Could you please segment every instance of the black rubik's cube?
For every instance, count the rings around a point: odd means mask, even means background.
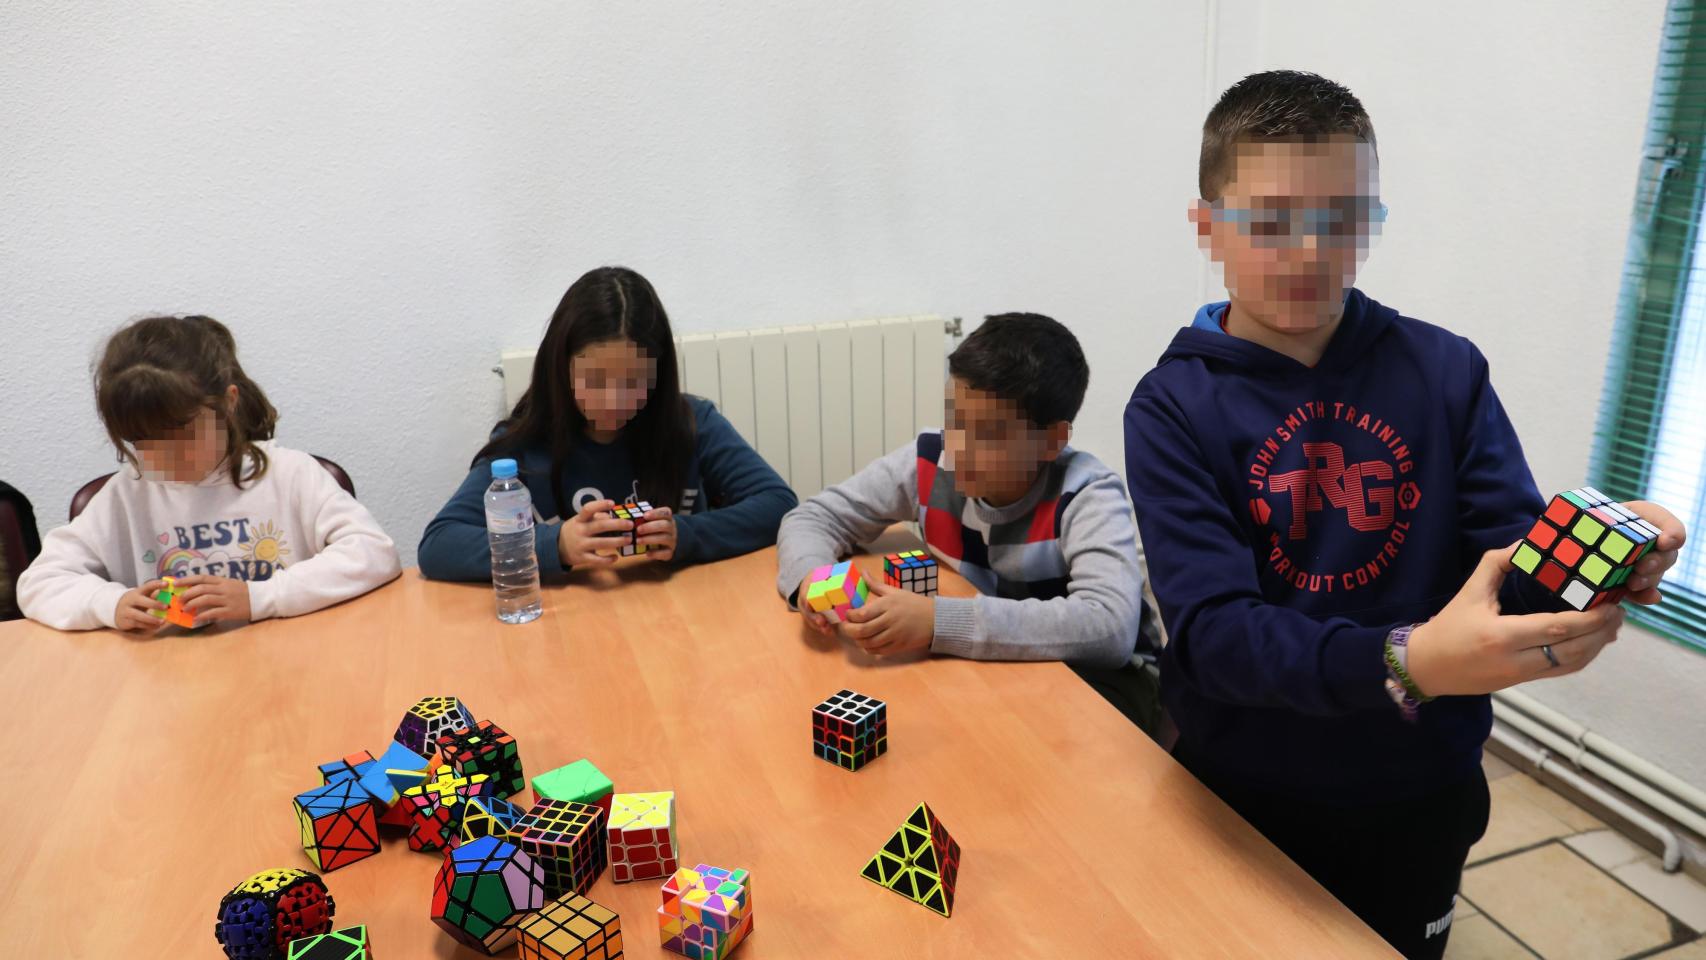
[[[616,519],[633,521],[635,529],[608,535],[613,544],[621,544],[617,549],[600,551],[608,554],[613,553],[622,556],[631,556],[645,553],[648,546],[638,543],[638,527],[645,515],[653,509],[650,503],[643,500],[630,499],[624,503],[613,508],[612,514]]]
[[[1511,558],[1514,566],[1533,577],[1577,611],[1620,602],[1628,592],[1627,583],[1637,562],[1655,548],[1660,534],[1657,528],[1590,486],[1558,494],[1527,534]]]
[[[443,761],[454,769],[458,776],[469,777],[478,773],[486,774],[495,795],[506,798],[521,792],[526,785],[516,740],[490,720],[483,720],[471,728],[460,729],[439,737],[436,743]]]
[[[931,596],[937,595],[938,583],[938,566],[935,560],[922,550],[912,550],[886,555],[883,564],[883,582],[890,586],[901,587],[915,593]]]
[[[366,926],[362,925],[290,941],[287,948],[287,960],[372,960],[371,946]]]
[[[542,799],[515,826],[512,836],[521,849],[535,860],[544,870],[546,897],[554,899],[567,893],[584,894],[606,866],[608,854],[605,841],[606,813],[601,807],[569,801]]]
[[[812,714],[812,733],[814,751],[819,758],[855,772],[887,751],[887,711],[885,701],[844,689],[814,707]]]

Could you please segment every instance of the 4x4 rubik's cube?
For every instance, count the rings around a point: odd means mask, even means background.
[[[1557,495],[1521,542],[1512,557],[1513,565],[1532,576],[1577,611],[1621,601],[1628,592],[1627,583],[1636,563],[1656,546],[1660,531],[1640,517],[1589,486]]]
[[[912,592],[930,596],[936,595],[938,586],[938,567],[936,561],[921,549],[886,555],[883,564],[883,578],[885,584],[906,589]]]
[[[850,611],[863,606],[868,600],[869,588],[857,568],[849,560],[832,565],[820,567],[813,571],[800,603],[834,623],[841,623]]]

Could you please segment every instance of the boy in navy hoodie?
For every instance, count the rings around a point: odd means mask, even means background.
[[[1491,725],[1490,692],[1528,680],[1578,671],[1614,639],[1623,614],[1617,606],[1569,613],[1526,577],[1509,577],[1511,549],[1544,506],[1478,349],[1463,337],[1401,315],[1351,287],[1370,235],[1383,219],[1373,124],[1346,88],[1311,74],[1280,71],[1249,76],[1226,91],[1205,122],[1199,171],[1200,197],[1189,212],[1201,243],[1224,273],[1230,300],[1204,306],[1135,389],[1125,414],[1128,478],[1168,641],[1161,656],[1163,697],[1179,730],[1176,758],[1401,952],[1414,958],[1442,955],[1464,858],[1487,824],[1488,794],[1479,756]],[[1659,551],[1638,566],[1629,600],[1657,603],[1657,585],[1685,538],[1680,522],[1656,504],[1628,505],[1662,530]]]

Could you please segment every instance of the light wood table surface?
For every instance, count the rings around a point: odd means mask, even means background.
[[[254,871],[281,865],[309,869],[290,804],[293,795],[317,785],[316,765],[365,748],[379,754],[416,698],[451,693],[516,737],[528,776],[588,756],[625,792],[675,790],[682,862],[751,869],[756,930],[735,956],[761,958],[1073,957],[1392,957],[1382,941],[1061,664],[980,664],[947,657],[888,663],[807,631],[774,595],[774,550],[676,571],[640,562],[545,588],[545,615],[528,626],[498,623],[489,586],[428,583],[414,569],[367,597],[306,617],[133,640],[107,631],[65,635],[27,622],[0,624],[0,696],[9,720],[8,774],[0,808],[0,954],[17,958],[220,957],[212,932],[219,897]],[[379,855],[326,874],[340,926],[367,923],[380,960],[471,956],[427,919],[438,855],[414,853],[394,837]],[[947,920],[862,878],[859,870],[921,800],[928,802],[963,848],[957,900]],[[816,759],[810,748],[810,708],[843,687],[889,702],[890,752],[855,774]],[[614,883],[606,871],[589,895],[621,913],[629,957],[663,957],[656,930],[659,882]],[[944,572],[943,593],[969,595],[965,581]],[[880,560],[860,566],[880,578]]]

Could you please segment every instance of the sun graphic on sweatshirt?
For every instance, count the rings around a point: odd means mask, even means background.
[[[253,538],[245,545],[244,554],[246,559],[264,561],[276,566],[283,566],[290,553],[289,548],[284,541],[282,531],[272,520],[253,528]]]

